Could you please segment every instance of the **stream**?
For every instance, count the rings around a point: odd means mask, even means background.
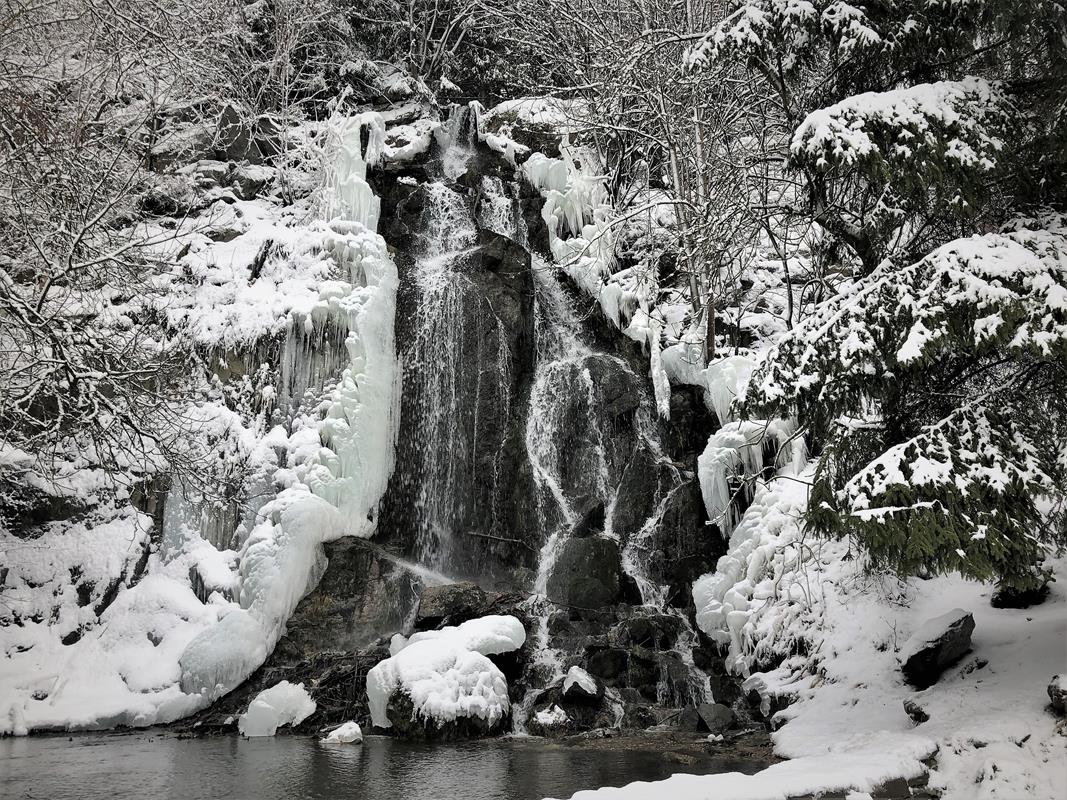
[[[155,731],[0,739],[0,794],[5,800],[44,799],[112,800],[116,798],[246,798],[258,800],[298,800],[320,798],[357,798],[361,800],[539,800],[546,797],[567,798],[579,790],[662,779],[676,772],[708,774],[734,771],[752,773],[767,765],[756,761],[674,753],[649,746],[648,742],[621,740],[606,743],[602,740],[561,744],[538,738],[506,738],[494,740],[424,744],[371,735],[360,745],[325,745],[313,738],[290,736],[245,739],[234,736],[185,739]]]

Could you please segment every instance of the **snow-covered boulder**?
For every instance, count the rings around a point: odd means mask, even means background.
[[[325,743],[335,744],[346,743],[361,743],[363,740],[363,735],[360,727],[355,721],[348,721],[329,732],[327,736],[322,740]]]
[[[261,691],[238,720],[238,728],[242,735],[249,737],[273,736],[279,727],[286,725],[297,725],[316,711],[316,704],[305,689],[303,684],[293,684],[287,681],[282,681],[271,688]]]
[[[937,681],[944,669],[957,661],[970,650],[971,636],[975,626],[972,613],[957,608],[924,623],[902,647],[899,656],[902,671],[907,682],[918,688],[927,688]]]
[[[569,702],[597,704],[603,695],[603,688],[591,674],[577,666],[572,666],[565,676],[562,687],[562,697]]]
[[[490,734],[501,728],[511,711],[507,683],[502,671],[487,657],[519,650],[525,641],[526,633],[521,622],[513,616],[491,615],[439,630],[414,633],[408,640],[395,636],[390,648],[392,655],[371,669],[367,676],[367,689],[372,721],[376,727],[393,729],[399,736],[473,736]]]

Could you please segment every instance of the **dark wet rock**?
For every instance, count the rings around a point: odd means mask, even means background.
[[[604,406],[605,413],[611,417],[617,417],[634,412],[640,404],[643,388],[636,374],[617,359],[593,354],[585,360],[585,364],[599,393]]]
[[[622,621],[609,632],[609,640],[623,647],[638,646],[656,650],[670,649],[677,640],[683,624],[680,618],[670,615],[653,613],[645,615],[635,616]]]
[[[599,500],[592,500],[581,513],[571,532],[572,537],[587,537],[604,531],[605,521],[605,508],[603,502]]]
[[[1053,676],[1047,688],[1047,691],[1052,709],[1061,716],[1067,713],[1067,676],[1061,674]]]
[[[924,723],[930,719],[929,715],[925,710],[922,705],[913,698],[908,698],[903,701],[903,706],[906,714],[917,724]]]
[[[629,654],[626,650],[619,648],[597,648],[588,654],[587,669],[590,673],[606,681],[610,684],[627,673],[629,666]]]
[[[468,620],[483,616],[487,613],[489,598],[485,592],[472,582],[460,582],[446,585],[425,587],[422,592],[414,624],[415,630],[427,630],[447,625],[457,625]]]
[[[960,609],[955,610],[925,623],[903,647],[900,656],[902,663],[901,669],[906,681],[917,688],[924,689],[934,684],[945,669],[955,663],[970,650],[971,636],[975,626],[972,614]]]
[[[411,698],[405,692],[399,691],[391,696],[388,702],[386,712],[392,727],[381,731],[400,738],[450,740],[482,738],[504,732],[510,724],[510,715],[493,722],[474,716],[458,717],[454,720],[442,722],[416,715]]]
[[[682,730],[695,732],[701,730],[701,718],[696,706],[687,706],[680,711],[675,719],[674,723],[676,727]]]
[[[579,667],[573,667],[565,676],[562,686],[562,698],[569,703],[592,705],[599,705],[604,697],[604,688],[603,684],[587,672]]]
[[[584,538],[570,538],[562,546],[548,581],[547,590],[550,601],[563,605],[584,608],[597,608],[613,604],[619,596],[621,570],[618,544],[607,537],[595,536]]]
[[[792,694],[771,688],[761,674],[753,674],[742,683],[741,690],[750,706],[758,712],[759,717],[766,721],[770,722],[775,715],[789,706],[795,698]]]
[[[365,540],[348,537],[325,544],[328,564],[316,588],[302,600],[287,624],[286,633],[275,650],[275,659],[280,662],[296,662],[323,651],[353,651],[401,629],[407,616],[417,601],[420,587],[419,578],[389,558],[386,552]]]
[[[643,441],[634,448],[621,477],[616,500],[612,507],[612,530],[623,541],[627,541],[640,530],[656,508],[657,496],[664,484],[669,478],[649,446]]]
[[[713,734],[719,734],[733,727],[736,721],[736,716],[730,708],[720,703],[703,703],[698,705],[697,709],[703,728]]]
[[[670,419],[665,428],[665,443],[673,458],[685,462],[689,462],[702,452],[710,435],[721,427],[712,411],[708,408],[703,396],[704,392],[702,388],[683,384],[671,386],[670,411]]]

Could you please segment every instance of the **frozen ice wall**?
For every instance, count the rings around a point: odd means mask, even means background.
[[[278,432],[276,445],[288,447],[287,463],[275,476],[282,489],[263,509],[239,555],[238,607],[191,641],[180,659],[182,691],[213,699],[235,687],[260,666],[272,650],[300,599],[317,584],[325,565],[322,542],[342,536],[370,537],[375,531],[377,507],[393,467],[398,378],[394,338],[397,271],[376,228],[380,205],[366,181],[367,165],[380,158],[384,129],[380,116],[365,114],[346,120],[337,131],[335,168],[327,183],[322,246],[337,264],[338,279],[321,282],[318,303],[303,322],[310,327],[327,326],[343,333],[347,360],[336,382],[318,407],[296,425],[285,443]],[[306,371],[300,359],[312,353],[287,354],[287,365],[296,371]]]

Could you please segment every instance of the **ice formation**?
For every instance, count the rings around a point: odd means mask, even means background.
[[[330,731],[327,736],[322,739],[323,743],[334,744],[361,743],[363,740],[363,735],[360,727],[355,721],[349,721]]]
[[[240,554],[239,609],[235,609],[192,641],[181,658],[183,692],[203,694],[212,700],[235,687],[257,668],[272,650],[300,599],[317,583],[325,563],[321,543],[345,535],[368,537],[374,532],[376,509],[392,470],[395,410],[398,399],[397,370],[393,333],[398,277],[382,238],[372,231],[378,217],[378,203],[365,179],[367,164],[380,158],[384,128],[379,117],[361,115],[341,127],[336,170],[328,183],[330,192],[325,204],[331,219],[322,244],[340,266],[347,281],[326,281],[320,288],[320,303],[309,316],[328,316],[348,334],[344,341],[349,360],[325,402],[326,416],[315,427],[321,446],[310,448],[306,459],[296,458],[287,475],[288,485],[260,510],[259,518]],[[361,135],[365,127],[370,131],[366,152],[362,150]]]
[[[394,639],[391,656],[372,668],[367,675],[367,688],[372,721],[375,726],[385,728],[392,727],[387,712],[390,699],[395,692],[403,692],[410,697],[416,716],[441,724],[463,717],[478,717],[493,725],[506,716],[510,709],[507,683],[502,673],[486,656],[514,651],[522,647],[526,637],[525,629],[516,617],[492,615],[440,630],[416,633],[407,640]]]
[[[260,342],[284,335],[280,380],[258,391],[257,404],[279,404],[289,411],[289,426],[265,430],[214,399],[187,410],[199,433],[249,476],[244,487],[253,500],[244,507],[208,502],[176,482],[165,503],[162,545],[151,555],[146,544],[147,519],[127,508],[125,494],[110,505],[87,493],[81,501],[99,507],[90,520],[54,525],[64,544],[39,548],[18,542],[8,585],[25,572],[25,584],[4,594],[27,608],[47,607],[46,622],[4,627],[0,670],[0,733],[39,729],[153,725],[189,715],[240,683],[268,657],[298,601],[317,581],[324,564],[322,542],[342,535],[369,536],[374,532],[376,509],[392,469],[398,373],[393,336],[398,272],[376,231],[378,203],[365,179],[367,166],[383,155],[383,123],[376,115],[361,115],[338,125],[317,221],[300,217],[300,208],[278,208],[270,200],[239,201],[211,224],[232,226],[237,237],[214,242],[192,232],[180,275],[166,276],[168,307],[159,309],[203,351],[220,378],[258,362]],[[78,602],[88,586],[115,592],[110,604]],[[305,412],[297,403],[307,388],[319,393],[316,407]],[[1,549],[17,546],[4,533]],[[42,583],[41,569],[54,576]]]
[[[305,689],[303,684],[293,684],[288,681],[282,681],[274,686],[260,692],[238,720],[238,728],[241,734],[248,737],[274,736],[279,727],[298,724],[316,711],[316,704]]]

